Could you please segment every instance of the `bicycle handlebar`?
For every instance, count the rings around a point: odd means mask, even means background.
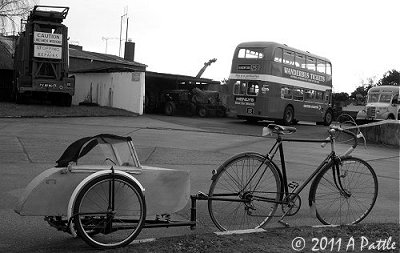
[[[330,137],[326,138],[327,141],[330,140],[332,143],[333,137],[333,135],[335,131],[339,131],[345,133],[349,135],[354,138],[354,143],[344,154],[344,155],[348,155],[349,154],[357,147],[358,143],[358,142],[357,138],[362,137],[363,137],[363,135],[360,131],[360,134],[356,135],[356,134],[350,131],[337,126],[331,126],[328,132],[329,132]],[[321,147],[325,147],[327,142],[324,142],[324,143],[321,144]]]

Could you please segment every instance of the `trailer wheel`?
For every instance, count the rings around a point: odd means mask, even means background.
[[[200,107],[198,110],[198,115],[203,118],[207,116],[207,111],[205,107]]]
[[[175,115],[174,114],[176,110],[176,107],[174,103],[171,101],[170,101],[166,103],[164,109],[165,114],[169,116]]]

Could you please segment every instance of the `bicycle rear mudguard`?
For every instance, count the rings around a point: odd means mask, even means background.
[[[103,170],[109,170],[111,166],[100,166],[73,166],[68,169],[64,167],[60,168],[51,168],[43,172],[33,179],[28,185],[20,198],[15,210],[19,214],[23,216],[66,216],[69,201],[73,192],[80,182],[93,173]],[[146,166],[141,166],[141,168],[122,166],[114,166],[114,170],[118,170],[131,174],[145,189],[145,196],[147,211],[146,216],[176,212],[184,208],[190,197],[190,178],[188,172],[162,168]]]

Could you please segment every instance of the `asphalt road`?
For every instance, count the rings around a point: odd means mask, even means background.
[[[31,252],[36,251],[47,252],[90,251],[91,249],[81,240],[72,238],[66,233],[58,232],[53,228],[49,227],[42,217],[21,217],[12,210],[23,189],[36,175],[53,165],[67,146],[78,138],[103,133],[108,133],[131,136],[134,140],[141,162],[148,165],[187,170],[191,175],[191,193],[202,191],[207,192],[210,184],[211,171],[219,166],[224,160],[237,153],[245,151],[257,151],[262,153],[273,143],[272,139],[259,137],[262,128],[267,122],[249,125],[235,119],[170,117],[158,115],[135,117],[66,118],[44,118],[0,119],[0,252]],[[399,222],[399,150],[381,146],[369,145],[367,149],[361,147],[353,154],[370,162],[377,172],[379,180],[379,194],[377,202],[373,210],[364,222]],[[320,148],[319,144],[289,143],[286,147],[289,180],[302,182],[329,150]],[[187,228],[147,229],[141,233],[140,238],[170,236],[191,233],[200,233],[216,231],[208,216],[205,203],[198,203],[198,227],[193,232]],[[326,127],[301,124],[296,126],[298,130],[294,137],[322,139],[326,137]],[[285,220],[294,226],[319,225],[318,220],[310,214],[308,207],[304,204],[298,214]],[[189,216],[189,205],[184,209],[175,216],[185,218]],[[308,197],[308,187],[300,195],[305,201]],[[338,145],[338,151],[347,150],[347,145]],[[266,227],[281,226],[273,220]]]

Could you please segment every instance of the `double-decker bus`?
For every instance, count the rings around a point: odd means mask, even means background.
[[[332,90],[332,66],[330,61],[326,58],[315,55],[308,52],[295,49],[283,44],[271,42],[246,42],[238,45],[234,52],[229,83],[233,90],[234,108],[238,118],[245,119],[249,121],[270,120],[280,120],[284,125],[289,125],[301,120],[306,121],[322,122],[326,125],[331,124],[333,116],[331,96]]]

